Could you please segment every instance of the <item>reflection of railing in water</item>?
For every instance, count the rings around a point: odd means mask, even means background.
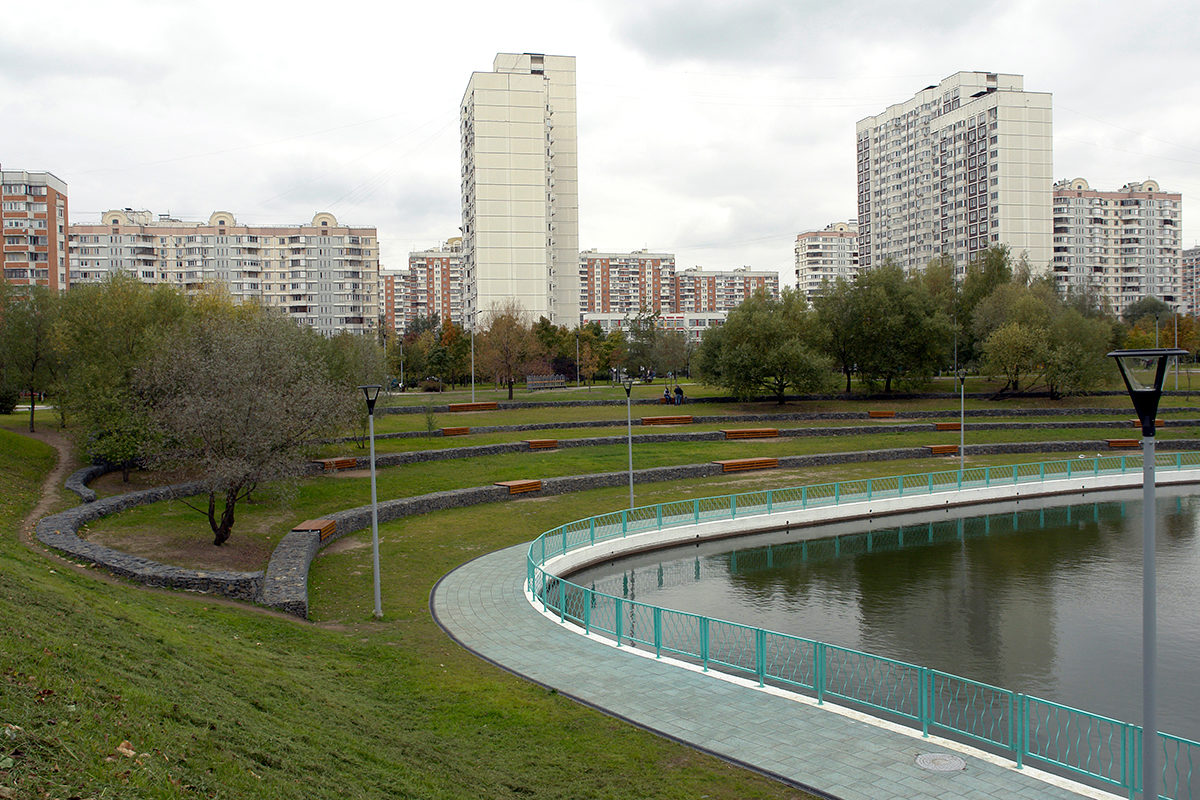
[[[719,556],[695,557],[626,570],[619,575],[589,582],[591,589],[629,599],[635,599],[630,582],[648,581],[657,589],[667,589],[696,583],[717,572],[733,575],[751,575],[765,570],[786,569],[805,564],[831,561],[843,557],[895,551],[908,547],[919,547],[994,535],[1013,533],[1030,528],[1057,527],[1083,521],[1097,523],[1114,515],[1124,517],[1123,505],[1108,503],[1093,503],[999,513],[955,520],[941,520],[807,540],[731,550]]]
[[[921,728],[924,734],[936,731],[1012,757],[1020,768],[1028,761],[1134,796],[1141,784],[1141,727],[916,665],[772,631],[653,606],[576,585],[548,574],[542,567],[548,557],[636,531],[693,525],[700,521],[807,506],[815,497],[824,505],[889,495],[956,490],[960,486],[997,485],[994,475],[1005,475],[1004,483],[1024,483],[1083,474],[1112,474],[1126,471],[1126,457],[1085,459],[859,481],[661,504],[576,521],[541,535],[530,547],[526,587],[545,610],[590,632],[612,637],[619,646],[634,646],[714,669],[816,696],[845,702]],[[1200,797],[1200,743],[1159,732],[1163,798],[1178,800]],[[1156,459],[1160,471],[1200,465],[1200,454],[1164,454]],[[979,482],[963,481],[970,473],[984,473]],[[1130,471],[1141,468],[1141,460],[1130,458]],[[933,540],[934,527],[921,526]],[[835,555],[848,555],[835,545]]]

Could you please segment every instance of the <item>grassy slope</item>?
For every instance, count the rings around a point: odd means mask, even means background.
[[[409,541],[408,554],[389,575],[389,619],[380,625],[359,617],[342,626],[314,626],[196,597],[154,592],[105,581],[51,561],[17,543],[14,531],[36,497],[36,486],[54,460],[48,448],[0,430],[0,668],[0,785],[16,797],[380,797],[796,797],[795,792],[601,716],[486,665],[453,645],[435,628],[424,607],[433,578],[482,542],[444,548],[439,541]],[[132,758],[118,749],[131,742]]]

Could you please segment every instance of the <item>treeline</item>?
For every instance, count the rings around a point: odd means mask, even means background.
[[[1194,317],[1174,315],[1166,304],[1149,297],[1125,309],[1120,319],[1089,295],[1060,296],[1051,276],[1034,277],[1024,261],[1013,263],[1006,248],[994,246],[967,267],[959,280],[949,258],[934,259],[924,270],[908,274],[891,262],[859,273],[852,281],[838,279],[809,308],[800,292],[786,288],[779,299],[758,295],[731,312],[725,326],[706,332],[697,359],[704,379],[744,397],[766,393],[783,401],[785,393],[810,394],[841,389],[850,394],[856,377],[869,392],[925,389],[935,375],[965,371],[1002,380],[1000,391],[1044,391],[1055,397],[1084,393],[1108,384],[1117,374],[1105,353],[1121,347],[1175,346],[1196,352],[1197,332]]]

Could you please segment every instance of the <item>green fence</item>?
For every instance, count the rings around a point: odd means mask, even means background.
[[[634,646],[724,672],[813,695],[820,703],[829,698],[932,732],[960,739],[1013,758],[1019,768],[1028,762],[1056,769],[1112,790],[1125,790],[1132,799],[1140,788],[1142,729],[1135,725],[917,665],[768,630],[654,606],[598,592],[555,577],[542,568],[547,559],[575,549],[635,533],[791,509],[833,505],[873,498],[955,491],[959,489],[1141,471],[1142,457],[1098,457],[858,480],[674,502],[610,513],[568,523],[541,535],[530,545],[526,586],[545,610],[590,632],[612,637],[618,646]],[[1159,732],[1162,797],[1171,800],[1200,798],[1200,743]],[[1156,470],[1171,471],[1200,466],[1200,453],[1156,455]]]

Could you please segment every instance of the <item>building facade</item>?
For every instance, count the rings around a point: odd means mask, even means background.
[[[708,312],[688,313],[671,312],[662,314],[659,318],[659,324],[664,330],[684,332],[690,341],[699,342],[705,330],[724,324],[728,314],[724,311],[712,311]],[[597,324],[605,334],[624,328],[631,318],[629,315],[615,313],[589,312],[583,315],[583,324]]]
[[[658,313],[676,310],[675,255],[666,253],[651,253],[644,250],[625,253],[602,252],[592,249],[579,253],[580,313],[585,315],[592,313],[634,316],[643,309]]]
[[[50,173],[0,169],[0,217],[3,227],[3,257],[4,281],[16,285],[39,285],[58,291],[67,291],[73,279],[67,237],[69,218],[67,183]]]
[[[766,291],[770,297],[779,297],[779,274],[773,271],[754,271],[746,267],[721,271],[705,271],[699,267],[678,272],[676,276],[676,289],[677,305],[672,311],[678,313],[695,313],[717,311],[728,312],[759,291]]]
[[[378,323],[379,248],[376,228],[340,226],[332,213],[317,213],[310,224],[261,226],[240,225],[231,212],[217,211],[205,222],[189,222],[147,212],[125,209],[102,212],[100,224],[74,224],[69,227],[71,257],[78,265],[78,283],[97,282],[115,271],[125,271],[149,283],[165,283],[191,293],[206,285],[223,285],[236,301],[256,301],[285,311],[293,318],[328,336],[337,332],[367,333],[375,330]]]
[[[574,327],[579,321],[577,143],[575,57],[501,53],[496,56],[492,72],[473,72],[463,97],[460,110],[462,218],[466,318],[475,324],[478,315],[503,302],[515,300],[535,319],[545,315],[554,323]]]
[[[815,298],[821,294],[822,288],[827,282],[832,283],[838,279],[852,280],[859,269],[857,242],[858,232],[857,221],[832,223],[819,231],[808,231],[798,235],[795,246],[795,272],[798,290],[804,293],[806,300],[811,304]]]
[[[961,71],[874,116],[859,120],[856,130],[859,244],[859,262],[864,269],[891,259],[908,270],[923,268],[934,256],[950,255],[961,275],[967,264],[990,245],[1007,245],[1015,258],[1024,255],[1037,273],[1048,270],[1051,257],[1052,143],[1051,94],[1024,91],[1022,75]]]
[[[1056,284],[1062,292],[1091,292],[1114,313],[1119,314],[1129,305],[1144,297],[1156,297],[1180,311],[1185,305],[1182,282],[1181,214],[1182,200],[1179,193],[1163,192],[1155,181],[1130,182],[1117,191],[1100,191],[1092,189],[1084,178],[1057,181],[1054,186],[1053,240],[1053,268]]]
[[[1183,251],[1181,262],[1181,312],[1194,316],[1200,315],[1200,262],[1200,245]]]
[[[463,328],[464,312],[464,289],[461,238],[454,237],[436,249],[410,252],[405,270],[381,269],[381,290],[384,324],[387,329],[403,334],[408,332],[418,317],[428,318],[435,315],[442,323],[451,322]]]

